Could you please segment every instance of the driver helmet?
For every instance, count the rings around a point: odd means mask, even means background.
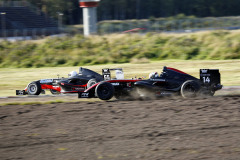
[[[73,77],[77,75],[77,72],[75,71],[71,71],[68,75],[69,77]]]
[[[153,79],[159,77],[158,72],[153,72],[149,74],[149,79]]]

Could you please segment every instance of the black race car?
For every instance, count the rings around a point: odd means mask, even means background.
[[[103,100],[110,100],[113,96],[119,99],[126,97],[130,97],[153,98],[161,96],[176,94],[174,95],[180,95],[185,98],[189,98],[194,97],[201,95],[213,96],[216,91],[222,89],[221,81],[221,77],[218,69],[200,69],[200,79],[199,79],[181,71],[174,68],[164,67],[162,73],[158,76],[155,75],[146,80],[140,79],[127,79],[121,78],[111,79],[111,74],[110,69],[102,69],[104,80],[93,85],[84,91],[78,93],[78,98],[92,98],[97,97]],[[120,73],[115,72],[118,77],[124,77],[122,70],[116,70]]]
[[[68,78],[44,79],[32,82],[23,90],[17,90],[16,93],[18,95],[23,95],[27,94],[32,95],[38,95],[48,88],[53,94],[62,93],[78,93],[78,98],[99,98],[102,100],[110,100],[113,96],[118,99],[133,97],[136,98],[147,98],[145,99],[175,94],[176,95],[180,95],[185,98],[195,97],[199,95],[204,95],[213,96],[216,91],[222,89],[221,81],[221,77],[218,69],[200,69],[200,79],[199,79],[181,71],[173,68],[168,67],[164,67],[162,72],[160,75],[154,74],[148,79],[145,80],[141,78],[124,79],[124,74],[121,68],[109,69],[102,69],[102,75],[88,69],[79,67],[79,73],[75,75]],[[112,78],[111,73],[114,69],[116,78]]]
[[[75,73],[75,75],[71,75],[67,78],[62,77],[62,78],[47,79],[43,79],[35,81],[29,83],[25,89],[26,90],[16,90],[16,95],[38,95],[42,93],[43,95],[45,92],[45,90],[50,90],[51,94],[70,93],[75,93],[82,92],[96,83],[104,80],[103,76],[89,69],[80,67],[79,69],[79,73]],[[76,71],[71,71],[74,72]]]

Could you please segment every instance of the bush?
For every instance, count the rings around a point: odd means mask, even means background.
[[[186,34],[156,34],[150,33],[145,35],[123,34],[104,36],[94,36],[86,38],[80,35],[72,36],[74,37],[51,38],[37,43],[26,41],[15,42],[1,41],[0,44],[0,67],[26,67],[69,66],[114,63],[126,63],[130,62],[135,63],[144,63],[150,60],[161,59],[240,59],[240,33],[235,31],[212,31],[214,32],[209,32]]]

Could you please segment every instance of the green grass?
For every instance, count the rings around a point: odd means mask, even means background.
[[[38,41],[28,41],[8,42],[4,41],[0,42],[0,68],[6,68],[10,67],[17,68],[30,68],[53,67],[61,67],[72,66],[89,65],[127,63],[144,63],[155,60],[167,60],[171,59],[182,60],[215,60],[240,59],[240,31],[209,31],[207,32],[203,32],[183,34],[170,34],[148,33],[144,35],[134,34],[118,34],[99,36],[82,37],[82,35],[68,36],[59,38],[48,38]]]
[[[101,68],[116,68],[120,67],[124,69],[125,78],[142,77],[147,77],[150,72],[156,71],[160,73],[162,70],[163,66],[167,66],[176,68],[188,73],[194,76],[199,77],[199,69],[203,69],[207,68],[214,69],[220,69],[222,80],[222,84],[226,86],[236,85],[240,85],[240,60],[176,60],[165,60],[161,61],[152,61],[148,63],[138,64],[132,64],[128,63],[122,64],[109,64],[105,65],[83,66],[93,70],[101,74]],[[78,72],[79,67],[77,66],[75,67],[57,67],[35,68],[0,68],[0,97],[7,96],[15,96],[15,89],[24,89],[27,85],[29,83],[35,80],[50,78],[57,78],[57,74],[60,74],[60,77],[67,77],[67,75],[70,71],[74,70]]]

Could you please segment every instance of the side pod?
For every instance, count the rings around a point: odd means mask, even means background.
[[[144,81],[138,81],[134,83],[135,88],[136,87],[145,88],[152,90],[150,89],[154,89],[154,87],[150,81],[146,81],[142,80]]]

